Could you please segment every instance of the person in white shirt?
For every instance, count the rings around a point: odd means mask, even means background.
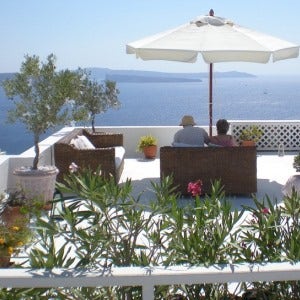
[[[172,145],[174,146],[181,147],[187,146],[188,147],[194,146],[195,147],[203,147],[205,143],[206,144],[208,145],[210,141],[208,134],[204,129],[199,127],[195,127],[196,123],[194,121],[193,117],[189,115],[185,115],[184,117],[183,115],[180,125],[184,127],[175,133]]]

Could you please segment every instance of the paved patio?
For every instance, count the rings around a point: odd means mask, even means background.
[[[282,189],[289,177],[296,173],[293,167],[293,160],[295,153],[289,152],[282,157],[278,157],[277,152],[260,152],[257,156],[257,182],[258,190],[255,196],[259,199],[263,199],[267,195],[275,202],[276,198],[280,202],[283,196]],[[133,190],[133,195],[136,196],[143,191],[145,191],[141,200],[141,201],[145,203],[150,199],[154,199],[154,195],[151,189],[150,181],[159,182],[160,178],[160,160],[158,159],[153,160],[137,159],[125,159],[125,167],[120,181],[123,182],[128,178],[132,178]],[[240,208],[242,204],[245,205],[253,205],[252,197],[247,195],[243,196],[232,196],[228,198],[232,201],[233,207]],[[182,201],[189,201],[189,199],[182,199]]]

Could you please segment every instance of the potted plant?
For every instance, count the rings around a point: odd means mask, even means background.
[[[24,194],[19,191],[15,191],[5,195],[5,197],[1,200],[1,204],[3,208],[3,210],[1,214],[1,218],[2,222],[8,226],[11,226],[17,223],[21,220],[23,220],[28,219],[28,215],[22,208],[25,204],[27,200],[25,198]]]
[[[6,268],[10,266],[10,260],[11,256],[19,253],[22,247],[26,245],[30,240],[32,236],[32,230],[30,229],[28,220],[24,219],[20,219],[19,222],[14,224],[15,225],[0,224],[0,268]]]
[[[1,218],[2,222],[8,226],[13,226],[11,225],[17,224],[21,221],[29,221],[29,214],[35,213],[37,216],[45,204],[41,201],[35,200],[29,200],[25,197],[25,193],[21,190],[16,190],[6,194],[1,199],[1,204],[3,209],[1,214]]]
[[[14,77],[3,82],[3,88],[8,98],[13,101],[14,107],[8,111],[8,122],[12,123],[19,122],[23,123],[28,131],[32,131],[35,155],[32,166],[25,166],[17,169],[13,172],[17,176],[17,180],[25,194],[25,197],[29,199],[37,198],[46,202],[52,199],[54,191],[56,176],[59,170],[54,166],[39,166],[39,159],[40,152],[39,145],[40,137],[51,128],[66,124],[71,118],[68,107],[66,104],[69,99],[74,99],[78,94],[81,79],[79,72],[64,70],[57,72],[55,64],[56,59],[54,55],[50,54],[45,63],[40,62],[39,56],[25,56],[25,60],[22,64],[19,73],[16,73]]]
[[[95,126],[95,119],[96,115],[102,113],[106,112],[110,108],[119,108],[120,104],[118,97],[119,91],[116,87],[116,82],[107,80],[102,85],[99,82],[91,80],[86,72],[82,72],[81,92],[78,98],[74,102],[74,107],[73,116],[75,121],[86,120],[90,120],[92,128],[92,133],[96,133]]]
[[[144,153],[145,158],[150,159],[152,159],[156,157],[157,147],[157,139],[151,135],[144,135],[146,136],[142,136],[139,141],[138,144],[137,150]]]
[[[249,127],[242,130],[239,138],[242,142],[242,145],[245,146],[255,146],[255,145],[263,135],[263,131],[257,126],[255,125],[253,125]]]
[[[296,170],[296,172],[300,172],[300,152],[294,157],[293,166]]]

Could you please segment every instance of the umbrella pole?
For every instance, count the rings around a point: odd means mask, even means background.
[[[212,88],[213,82],[212,84],[213,78],[213,65],[211,62],[209,65],[209,136],[212,136],[212,100],[213,86]]]

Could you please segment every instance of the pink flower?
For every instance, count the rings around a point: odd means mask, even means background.
[[[265,207],[265,208],[262,209],[262,213],[265,214],[269,214],[270,212],[270,210],[269,209]]]
[[[198,180],[194,182],[190,182],[188,185],[187,191],[193,195],[191,196],[200,196],[202,193],[202,187],[203,185],[201,180]]]
[[[72,173],[73,173],[77,172],[79,167],[73,162],[72,162],[69,167],[69,171]]]

